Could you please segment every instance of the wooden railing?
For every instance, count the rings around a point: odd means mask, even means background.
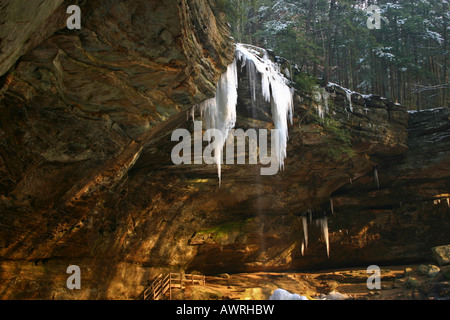
[[[166,275],[161,274],[152,280],[148,283],[145,289],[141,294],[138,299],[143,300],[161,300],[165,298],[165,294],[169,291],[169,300],[173,299],[172,298],[172,289],[179,289],[183,290],[186,284],[191,285],[206,285],[205,276],[201,275],[186,274],[178,273],[170,273]]]

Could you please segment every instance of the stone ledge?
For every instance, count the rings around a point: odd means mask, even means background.
[[[431,249],[433,254],[434,259],[435,259],[440,266],[449,265],[450,265],[450,245],[447,245],[443,246],[435,247]]]

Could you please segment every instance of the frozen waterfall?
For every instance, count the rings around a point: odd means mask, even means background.
[[[223,148],[228,137],[229,131],[234,128],[236,120],[236,114],[238,79],[237,62],[241,62],[241,68],[246,67],[248,72],[251,92],[251,97],[252,103],[255,103],[257,93],[261,94],[265,101],[271,104],[272,119],[275,127],[279,131],[275,142],[276,158],[280,169],[284,169],[284,160],[287,155],[286,151],[288,138],[288,119],[292,125],[293,111],[293,89],[289,87],[289,80],[283,76],[278,65],[270,60],[267,51],[263,49],[242,44],[236,44],[235,59],[228,67],[226,72],[222,75],[218,83],[215,97],[204,101],[193,107],[191,111],[191,117],[194,118],[195,111],[199,111],[203,118],[206,130],[215,129],[220,131],[222,138],[214,142],[216,152],[214,158],[218,168],[219,184],[221,181],[221,166],[223,159]],[[261,93],[256,92],[257,72],[261,77]]]
[[[236,58],[241,61],[242,65],[250,69],[249,75],[254,75],[249,77],[250,86],[254,92],[254,83],[256,79],[255,75],[257,71],[261,77],[261,93],[265,101],[271,104],[272,118],[275,128],[279,130],[278,138],[276,142],[277,158],[280,169],[284,169],[284,160],[287,155],[286,151],[288,138],[288,119],[292,125],[293,115],[293,89],[288,85],[289,81],[281,72],[278,65],[271,61],[266,50],[260,48],[252,49],[248,45],[236,44]],[[262,57],[259,56],[258,51],[262,52]]]
[[[227,71],[222,75],[217,85],[217,89],[215,97],[204,101],[192,108],[192,117],[194,117],[194,113],[196,109],[200,112],[205,121],[205,125],[207,132],[212,129],[219,130],[221,135],[215,135],[214,146],[215,153],[214,156],[214,161],[218,168],[219,185],[221,181],[221,166],[223,159],[223,149],[230,130],[234,128],[236,120],[236,115],[237,93],[238,81],[236,65],[236,60],[227,67]],[[211,142],[211,136],[207,137]]]

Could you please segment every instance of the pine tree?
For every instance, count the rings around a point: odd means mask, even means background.
[[[272,49],[278,54],[292,61],[306,74],[337,83],[358,92],[377,94],[398,102],[410,109],[424,109],[449,105],[448,32],[449,5],[448,0],[361,0],[357,1],[343,0],[223,0],[225,5],[236,40]],[[369,29],[366,22],[370,15],[365,10],[371,5],[377,5],[381,10],[381,29]]]

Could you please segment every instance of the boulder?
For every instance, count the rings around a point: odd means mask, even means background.
[[[404,270],[404,276],[406,277],[412,274],[413,273],[413,269],[409,267],[406,267]]]
[[[427,273],[427,275],[428,277],[433,278],[437,276],[440,272],[440,268],[434,265],[429,265],[429,269]]]
[[[412,277],[409,277],[406,281],[405,283],[406,287],[411,288],[417,288],[419,286],[419,282],[416,278]]]
[[[418,270],[419,274],[428,276],[428,277],[432,278],[438,275],[440,271],[440,268],[434,265],[420,265],[418,268]]]
[[[446,246],[441,246],[435,247],[431,249],[433,254],[433,256],[436,261],[440,266],[449,265],[450,263],[450,245],[444,245]]]

